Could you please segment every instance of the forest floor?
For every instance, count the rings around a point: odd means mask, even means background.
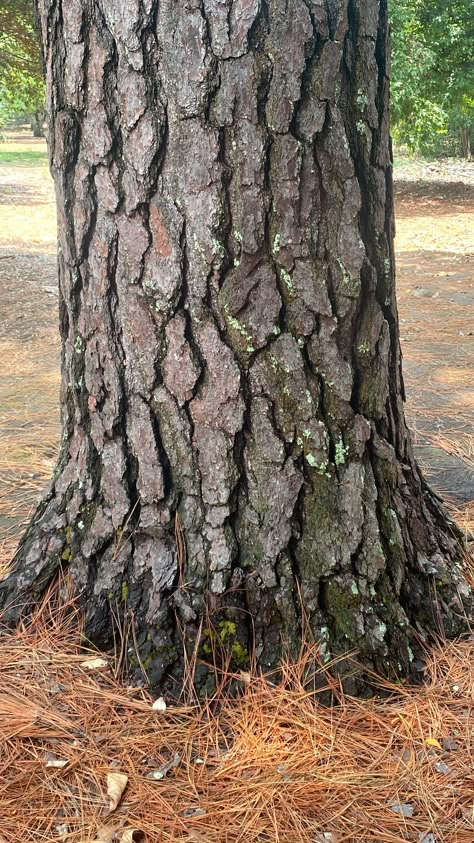
[[[435,651],[428,666],[429,682],[422,688],[398,689],[393,701],[359,702],[342,699],[338,710],[321,710],[303,691],[297,666],[290,671],[287,684],[276,689],[263,680],[244,674],[245,694],[239,703],[160,710],[142,690],[123,688],[115,677],[113,661],[83,654],[77,623],[57,613],[51,621],[49,605],[30,628],[1,636],[0,660],[0,843],[19,841],[169,841],[236,843],[244,840],[295,843],[468,843],[474,841],[473,759],[474,641]],[[408,413],[420,462],[463,529],[474,531],[474,241],[474,164],[402,161],[395,169],[396,181],[398,293]],[[30,509],[53,469],[59,435],[59,365],[54,198],[44,143],[16,133],[0,144],[0,563],[7,564]]]

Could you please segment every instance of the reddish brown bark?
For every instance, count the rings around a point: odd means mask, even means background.
[[[51,164],[58,193],[60,314],[63,343],[63,443],[54,478],[20,547],[15,571],[0,587],[13,620],[22,601],[29,605],[61,567],[67,567],[83,600],[88,636],[106,648],[112,641],[111,606],[134,613],[141,662],[154,683],[182,676],[182,632],[192,642],[206,613],[241,664],[253,645],[261,667],[277,664],[284,638],[295,646],[301,633],[298,590],[323,657],[357,648],[364,663],[397,676],[410,672],[414,630],[426,636],[442,623],[450,635],[462,629],[462,599],[468,592],[456,565],[459,552],[455,530],[416,468],[405,423],[394,280],[392,178],[388,122],[387,25],[386,0],[161,0],[39,2],[47,71]],[[179,571],[174,533],[177,513],[186,542],[186,567]]]

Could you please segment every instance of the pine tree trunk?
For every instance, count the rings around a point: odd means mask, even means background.
[[[55,475],[20,546],[14,572],[1,585],[1,600],[13,622],[41,593],[60,568],[69,570],[84,607],[87,635],[104,648],[111,646],[116,609],[133,616],[138,659],[154,684],[183,676],[183,648],[200,636],[199,656],[218,642],[230,647],[235,665],[244,665],[253,646],[260,667],[277,665],[284,641],[297,648],[301,632],[301,602],[324,659],[356,648],[364,664],[396,677],[410,673],[414,632],[455,634],[463,628],[462,598],[469,593],[460,573],[457,531],[418,472],[405,423],[394,279],[392,175],[388,119],[387,2],[326,0],[91,0],[38,0],[47,70],[51,164],[56,185],[59,219],[60,324],[63,343],[63,439]],[[177,552],[176,535],[185,537],[185,554]]]
[[[40,108],[31,114],[31,128],[34,138],[45,138],[44,125],[44,113]]]

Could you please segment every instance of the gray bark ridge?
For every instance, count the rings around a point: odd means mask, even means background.
[[[89,637],[106,647],[112,642],[112,607],[134,616],[141,664],[154,683],[183,674],[182,640],[230,646],[234,664],[245,664],[252,648],[262,668],[277,664],[285,639],[294,650],[301,634],[301,603],[323,659],[356,648],[365,664],[399,677],[411,671],[413,630],[459,632],[468,591],[462,575],[456,530],[417,471],[405,422],[394,276],[392,174],[388,119],[387,3],[370,0],[130,0],[126,3],[38,0],[47,74],[51,165],[58,195],[60,320],[63,343],[63,441],[55,475],[19,549],[15,571],[0,587],[12,619],[41,592],[60,567],[68,569],[82,598]],[[186,542],[186,554],[176,554],[177,519]]]

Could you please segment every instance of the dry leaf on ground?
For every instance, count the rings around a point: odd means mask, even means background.
[[[128,777],[126,774],[115,772],[109,772],[107,776],[107,793],[109,797],[109,808],[112,813],[118,806],[128,782]]]

